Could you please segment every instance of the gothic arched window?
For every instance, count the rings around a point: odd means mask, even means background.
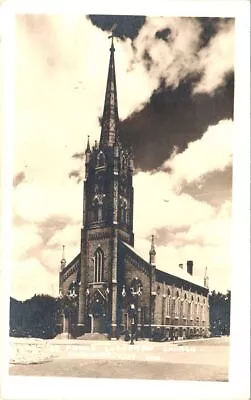
[[[98,221],[99,213],[99,208],[98,199],[96,198],[93,203],[93,219],[94,221]]]
[[[122,154],[121,161],[121,170],[124,171],[126,170],[127,164],[126,158],[124,154]]]
[[[120,222],[124,224],[128,223],[127,222],[128,216],[127,204],[126,200],[121,200],[120,203]]]
[[[103,201],[104,195],[100,195],[96,194],[92,205],[93,207],[93,219],[95,222],[99,222],[103,220]]]
[[[96,166],[97,168],[104,167],[105,165],[105,156],[103,152],[101,150],[100,152],[97,156],[97,161]]]
[[[98,248],[95,253],[94,258],[94,282],[103,282],[104,280],[104,255],[103,251],[99,248]]]

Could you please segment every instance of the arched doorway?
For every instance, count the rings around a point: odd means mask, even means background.
[[[106,299],[100,291],[98,290],[99,291],[95,291],[91,299],[89,308],[88,317],[88,324],[89,332],[94,333],[107,333],[108,328],[107,321],[107,303]]]

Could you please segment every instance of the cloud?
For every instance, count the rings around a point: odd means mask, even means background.
[[[27,223],[20,226],[14,226],[12,232],[12,253],[15,260],[28,258],[29,253],[35,248],[35,249],[42,244],[42,239],[40,235],[36,226],[32,224],[27,224]]]
[[[72,171],[68,174],[69,178],[75,178],[79,184],[83,179],[83,177],[80,170],[74,170]]]
[[[190,76],[194,76],[196,80],[194,87],[194,94],[203,92],[212,93],[219,87],[224,85],[226,75],[234,69],[234,20],[221,21],[218,25],[218,29],[216,33],[206,45],[201,48],[201,36],[203,32],[202,24],[200,20],[195,18],[157,18],[148,17],[138,36],[134,42],[135,48],[136,60],[142,60],[152,79],[164,80],[167,86],[177,88],[181,81]]]
[[[188,144],[187,149],[181,153],[177,153],[176,148],[170,159],[163,163],[163,168],[171,171],[173,181],[175,181],[177,186],[184,184],[202,180],[205,175],[214,171],[223,171],[232,164],[232,160],[233,146],[232,148],[234,129],[234,124],[232,120],[224,120],[215,125],[209,127],[207,131],[203,134],[202,138]]]
[[[86,153],[83,152],[79,153],[75,153],[71,156],[76,159],[84,160],[85,154]]]
[[[235,42],[234,37],[235,33],[233,20],[225,22],[218,23],[219,28],[218,33],[213,37],[211,39],[207,47],[201,49],[199,53],[199,67],[202,72],[202,76],[200,80],[194,88],[194,93],[199,93],[204,92],[211,93],[217,88],[223,85],[227,74],[234,70],[234,44]]]
[[[13,196],[14,198],[14,214],[19,217],[30,223],[35,223],[37,224],[47,220],[52,216],[59,219],[66,218],[71,218],[72,221],[79,221],[82,207],[82,188],[73,181],[67,179],[64,184],[52,185],[48,184],[48,185],[31,182],[18,186]]]
[[[13,186],[15,187],[22,183],[25,179],[25,174],[22,170],[22,172],[20,172],[14,176],[13,181]]]
[[[210,279],[210,288],[219,290],[223,292],[230,288],[231,266],[231,222],[230,203],[228,202],[210,217],[205,214],[202,218],[198,218],[187,227],[179,232],[170,224],[166,227],[166,221],[172,212],[167,212],[163,216],[162,232],[160,229],[155,231],[155,225],[150,226],[151,220],[145,232],[139,231],[135,227],[135,237],[136,235],[135,247],[141,256],[148,260],[149,255],[150,243],[149,232],[156,233],[156,264],[158,268],[172,274],[178,274],[179,263],[186,265],[187,260],[193,260],[194,264],[194,274],[198,281],[202,284],[205,270],[207,266]],[[195,208],[191,208],[191,203],[183,204],[187,214],[191,214]],[[163,212],[158,210],[155,214],[159,214]],[[179,202],[176,209],[179,210]],[[179,225],[177,220],[177,227]]]
[[[55,291],[55,289],[58,285],[58,276],[51,274],[45,270],[43,266],[37,259],[38,258],[32,257],[34,258],[27,258],[22,261],[16,261],[15,266],[12,270],[12,275],[15,278],[11,280],[11,296],[13,296],[19,300],[24,300],[31,297],[35,294],[49,294]]]

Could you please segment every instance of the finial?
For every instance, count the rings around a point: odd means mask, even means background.
[[[89,140],[90,136],[88,134],[87,145],[86,152],[90,152],[90,144]]]
[[[115,51],[113,39],[114,37],[113,31],[112,33],[108,38],[108,39],[112,39],[111,42],[110,52],[111,51]]]
[[[154,240],[154,235],[152,235],[151,238],[151,247],[149,252],[150,258],[150,264],[155,265],[155,256],[156,254]]]
[[[204,286],[208,288],[209,288],[209,277],[207,275],[207,265],[205,269],[204,282]]]
[[[109,35],[108,39],[112,39],[111,43],[111,47],[110,50],[113,51],[111,50],[115,51],[113,39],[114,37],[114,30],[116,29],[117,25],[118,24],[114,24],[111,28],[111,35]]]
[[[155,250],[154,237],[154,235],[152,235],[151,238],[151,250]]]
[[[61,270],[66,266],[65,253],[65,245],[63,245],[62,248],[62,253],[61,266]]]

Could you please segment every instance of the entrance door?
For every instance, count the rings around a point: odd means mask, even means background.
[[[96,317],[96,319],[94,316],[93,321],[93,332],[96,333],[100,333],[100,329],[101,325],[100,317]]]
[[[96,333],[105,333],[105,317],[103,316],[94,316],[93,321],[93,332]]]

